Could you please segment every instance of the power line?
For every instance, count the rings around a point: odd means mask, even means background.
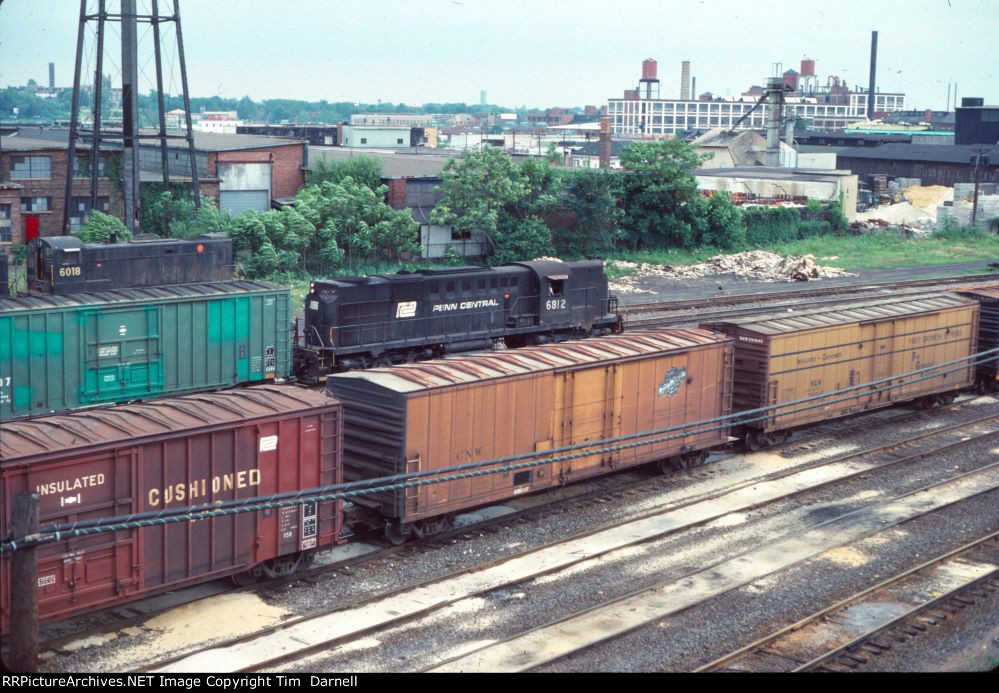
[[[906,373],[788,402],[651,431],[596,440],[584,443],[450,467],[352,482],[199,506],[180,507],[149,513],[138,513],[40,528],[38,534],[0,544],[0,553],[74,537],[192,521],[309,503],[342,500],[360,496],[520,470],[549,464],[657,444],[683,438],[823,407],[839,402],[854,400],[863,394],[878,394],[957,372],[999,359],[999,348],[919,369]],[[859,390],[866,392],[827,401],[829,397]],[[799,404],[811,405],[778,414],[774,412]],[[644,440],[635,440],[663,433],[672,434]],[[884,383],[889,385],[868,390],[871,386]],[[947,370],[939,370],[959,363],[964,364]]]

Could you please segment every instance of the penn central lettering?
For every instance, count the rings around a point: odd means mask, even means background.
[[[103,485],[105,482],[105,475],[102,473],[79,477],[75,479],[58,481],[41,484],[36,487],[36,492],[41,496],[57,493],[61,493]]]
[[[213,495],[226,490],[240,489],[260,485],[260,470],[255,468],[231,474],[218,475],[210,479],[204,478],[187,483],[180,483],[167,486],[162,489],[158,488],[153,488],[149,490],[147,498],[149,507],[159,506],[161,502],[165,505],[175,502],[191,501]]]
[[[442,312],[458,310],[463,310],[488,307],[499,307],[499,301],[495,299],[484,299],[486,300],[468,301],[457,303],[453,303],[437,304],[432,306],[432,312]]]

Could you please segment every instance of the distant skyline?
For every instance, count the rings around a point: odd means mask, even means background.
[[[878,85],[882,91],[906,92],[908,109],[945,108],[948,83],[957,83],[958,97],[981,96],[989,103],[999,103],[999,2],[995,0],[842,0],[834,4],[812,0],[749,2],[742,0],[603,1],[443,0],[369,2],[318,0],[229,0],[223,3],[182,0],[181,8],[191,96],[211,96],[396,103],[459,102],[477,104],[483,89],[493,104],[531,107],[601,105],[637,84],[643,58],[656,58],[664,97],[678,98],[681,60],[690,60],[698,91],[733,97],[770,75],[773,63],[799,70],[801,58],[814,58],[823,85],[830,74],[842,77],[850,86],[867,85],[871,30],[879,30]],[[48,84],[48,62],[56,62],[56,86],[71,86],[79,10],[77,0],[6,0],[0,7],[0,85]],[[107,53],[106,69],[118,84],[118,46]],[[142,91],[153,87],[151,58],[143,67]],[[140,64],[149,54],[146,26],[141,28]],[[179,92],[179,79],[167,78],[168,91]],[[150,0],[137,0],[141,10],[148,11]],[[172,31],[165,42],[173,49]]]

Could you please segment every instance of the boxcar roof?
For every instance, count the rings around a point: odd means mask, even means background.
[[[699,329],[660,329],[632,332],[622,335],[590,339],[505,351],[456,356],[420,363],[371,369],[329,376],[327,382],[334,387],[337,381],[350,380],[363,380],[391,391],[406,393],[570,367],[624,359],[650,354],[674,352],[701,346],[728,342],[729,338],[723,335]]]
[[[933,312],[970,305],[974,302],[953,294],[922,295],[906,299],[890,298],[844,303],[835,306],[760,314],[712,324],[737,326],[750,331],[768,335],[775,335],[860,322],[868,322]]]
[[[62,295],[28,296],[0,300],[0,313],[18,311],[55,309],[91,305],[148,301],[160,301],[207,296],[218,296],[280,290],[286,290],[285,288],[268,282],[248,281],[220,282],[132,288],[101,292]]]
[[[990,302],[999,301],[999,285],[984,287],[973,290],[969,290],[961,293],[967,296],[973,296],[976,298],[984,298]]]
[[[0,430],[0,464],[18,463],[40,455],[52,456],[58,453],[151,437],[168,438],[179,436],[187,437],[199,429],[308,410],[336,402],[325,393],[294,386],[262,385],[219,392],[193,394],[127,405],[83,409],[63,414],[4,422]]]

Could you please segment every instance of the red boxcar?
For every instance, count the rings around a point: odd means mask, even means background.
[[[340,403],[324,394],[293,386],[260,386],[4,423],[0,432],[0,492],[3,537],[9,537],[13,498],[31,490],[40,494],[40,521],[42,526],[280,493],[342,482],[342,420]],[[39,547],[38,589],[40,616],[44,621],[123,602],[205,580],[249,571],[272,575],[290,572],[315,551],[339,541],[342,514],[338,502],[323,502],[69,539]],[[10,612],[10,554],[5,554],[0,572],[0,624],[6,633]]]

